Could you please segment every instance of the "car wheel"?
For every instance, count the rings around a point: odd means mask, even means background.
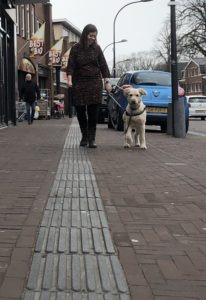
[[[116,121],[115,128],[117,131],[123,131],[124,126],[122,116],[122,114],[119,110],[117,113],[117,117]]]
[[[108,128],[113,129],[114,128],[111,120],[110,114],[108,114]]]
[[[205,120],[205,117],[201,117],[201,120]]]

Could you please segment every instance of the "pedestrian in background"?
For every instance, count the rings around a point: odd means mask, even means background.
[[[77,117],[82,135],[80,146],[88,146],[91,148],[96,148],[97,146],[95,142],[97,119],[98,121],[98,114],[99,104],[101,103],[103,86],[103,82],[107,91],[110,92],[112,89],[108,79],[110,75],[109,69],[102,51],[97,42],[97,34],[98,32],[96,26],[89,24],[84,27],[84,28],[80,38],[80,41],[71,48],[67,69],[68,81],[68,85],[72,90],[73,101],[76,109]]]
[[[27,116],[27,120],[29,125],[33,123],[34,116],[35,112],[35,101],[39,99],[40,99],[40,91],[38,86],[34,81],[33,83],[31,74],[26,74],[25,81],[22,86],[20,92],[20,99],[24,99],[22,100],[25,101],[26,105]]]

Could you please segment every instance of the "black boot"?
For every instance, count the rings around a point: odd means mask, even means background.
[[[88,133],[89,134],[88,136],[88,140],[89,144],[88,147],[91,148],[97,148],[97,146],[95,142],[96,130],[97,129],[90,129]]]
[[[80,146],[83,147],[87,146],[88,140],[88,138],[87,129],[81,129],[82,134],[82,138],[80,142]]]

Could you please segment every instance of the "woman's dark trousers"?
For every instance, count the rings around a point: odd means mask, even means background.
[[[80,146],[87,146],[87,143],[90,148],[95,148],[97,147],[95,143],[96,131],[96,126],[98,118],[98,116],[99,104],[89,104],[91,105],[86,105],[78,106],[74,107],[76,108],[77,117],[82,135],[82,140],[81,138]]]

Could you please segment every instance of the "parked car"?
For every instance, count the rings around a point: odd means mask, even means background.
[[[99,108],[98,123],[102,124],[108,122],[108,111],[107,100],[108,94],[105,89],[103,89],[102,94],[102,101]],[[118,78],[110,78],[109,80],[112,86],[116,86],[114,85],[117,84],[118,80],[120,79]]]
[[[147,118],[146,125],[159,125],[162,132],[167,132],[167,126],[168,104],[172,102],[171,73],[162,71],[150,70],[138,70],[136,71],[129,71],[122,75],[117,84],[119,87],[125,84],[129,84],[135,88],[142,88],[147,91],[147,95],[142,97],[143,101],[146,106],[147,112]],[[122,115],[127,105],[127,100],[123,93],[123,91],[117,87],[114,91],[112,95],[114,97],[115,101],[110,97],[108,97],[108,128],[113,128],[122,131],[123,129],[123,124]],[[180,92],[179,97],[183,97],[185,108],[186,131],[188,131],[189,123],[189,110],[187,101],[182,88],[179,89]]]
[[[201,118],[201,120],[205,120],[206,116],[206,96],[202,95],[188,95],[190,96],[186,96],[189,106],[189,117]]]

